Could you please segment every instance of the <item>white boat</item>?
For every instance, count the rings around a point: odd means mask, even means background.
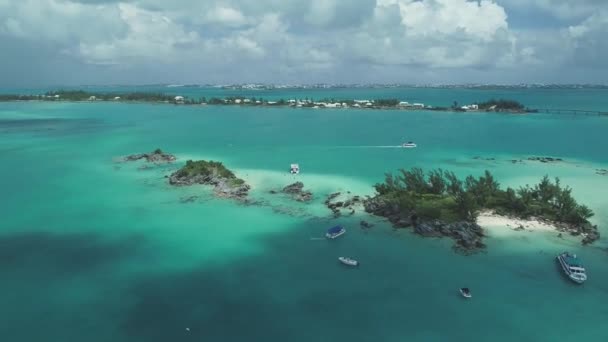
[[[415,143],[410,141],[411,142],[403,143],[402,146],[404,148],[415,148],[418,146]]]
[[[342,263],[349,266],[359,266],[359,262],[358,261],[348,257],[339,257],[338,260]]]
[[[299,164],[291,164],[290,169],[290,173],[293,174],[299,174],[300,171]]]
[[[579,284],[581,284],[587,280],[586,271],[582,264],[575,254],[572,254],[567,252],[563,252],[556,257],[561,266],[565,274],[573,281]]]
[[[472,298],[472,295],[469,289],[467,288],[460,288],[459,290],[462,296],[466,298]]]
[[[340,226],[336,226],[329,229],[328,230],[326,234],[326,237],[329,239],[334,239],[346,233],[346,229],[344,227]]]

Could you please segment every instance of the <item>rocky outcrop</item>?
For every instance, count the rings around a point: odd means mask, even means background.
[[[483,230],[480,226],[473,222],[465,222],[447,223],[437,220],[423,221],[413,212],[403,212],[399,206],[385,201],[381,197],[367,198],[363,203],[367,212],[376,216],[384,217],[392,223],[395,228],[402,228],[413,227],[415,233],[427,237],[450,237],[456,241],[454,248],[457,252],[464,254],[471,254],[477,252],[485,247],[482,241],[484,235]]]
[[[170,163],[176,161],[176,156],[166,153],[159,149],[158,149],[150,153],[135,154],[124,157],[123,161],[135,161],[139,160],[144,159],[148,162],[157,163]]]
[[[559,158],[547,157],[530,157],[526,159],[529,161],[537,161],[543,163],[548,163],[563,162],[563,159]]]
[[[597,225],[593,225],[589,223],[586,223],[579,227],[584,237],[581,244],[586,245],[591,244],[600,238],[600,233],[599,233]]]
[[[369,229],[373,227],[374,225],[364,220],[361,220],[360,223],[361,228],[364,229]]]
[[[347,199],[343,201],[336,201],[337,198],[341,196],[341,193],[333,193],[328,195],[324,203],[328,209],[330,209],[335,217],[338,217],[342,215],[342,209],[348,210],[349,215],[353,215],[356,213],[355,206],[363,204],[363,199],[359,196],[354,196]]]
[[[472,222],[465,222],[447,223],[437,220],[431,220],[433,221],[422,222],[415,225],[414,230],[417,234],[428,237],[441,237],[443,236],[450,237],[456,241],[454,248],[457,252],[465,254],[472,254],[486,247],[482,240],[484,236],[483,228],[477,224]]]
[[[608,176],[608,169],[596,169],[596,174],[604,176]]]
[[[189,164],[185,167],[175,172],[169,176],[169,184],[176,186],[190,186],[196,184],[209,185],[214,186],[214,192],[218,197],[235,199],[240,200],[245,200],[251,187],[242,180],[232,176],[221,176],[223,170],[210,168],[206,169],[204,173],[189,172],[185,171]]]
[[[303,182],[296,182],[285,187],[280,191],[283,193],[291,196],[295,200],[301,202],[308,202],[312,200],[313,196],[312,192],[303,190],[304,186]]]

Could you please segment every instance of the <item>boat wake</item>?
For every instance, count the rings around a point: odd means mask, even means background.
[[[399,145],[377,145],[375,146],[338,146],[335,148],[403,148],[403,146]]]

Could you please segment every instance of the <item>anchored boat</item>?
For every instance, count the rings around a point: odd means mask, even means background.
[[[290,169],[290,173],[293,174],[299,174],[300,170],[299,164],[291,164]]]
[[[416,148],[417,146],[418,145],[413,142],[409,141],[410,142],[404,143],[403,142],[402,147],[405,148]]]
[[[581,284],[587,280],[586,271],[582,264],[575,254],[572,254],[567,252],[563,252],[556,257],[561,266],[565,274],[573,281],[579,284]]]
[[[338,260],[342,263],[349,266],[353,266],[355,267],[359,266],[359,262],[357,260],[347,257],[339,257]]]
[[[462,296],[468,299],[471,298],[472,298],[472,293],[471,295],[470,289],[465,287],[466,288],[460,288],[459,290]]]
[[[334,239],[346,233],[346,229],[344,227],[340,226],[336,226],[329,229],[328,230],[326,234],[326,237],[329,239]]]

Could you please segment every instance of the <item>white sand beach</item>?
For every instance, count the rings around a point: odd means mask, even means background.
[[[480,213],[477,219],[477,223],[484,228],[491,232],[497,232],[501,230],[507,230],[516,231],[514,230],[529,231],[558,232],[557,231],[556,227],[550,224],[536,220],[527,220],[521,219],[498,215],[489,211],[485,211]]]

